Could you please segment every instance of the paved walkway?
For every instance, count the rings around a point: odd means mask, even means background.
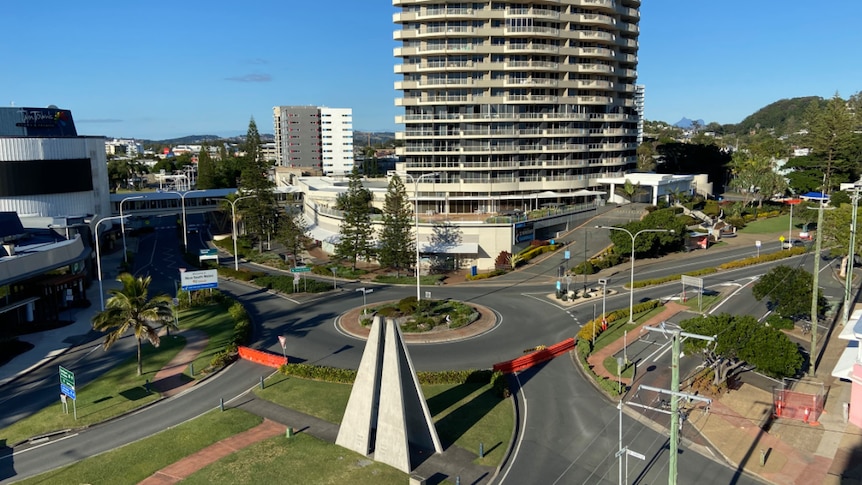
[[[176,334],[186,337],[186,345],[175,357],[156,373],[151,384],[153,389],[164,397],[171,397],[195,385],[196,381],[183,373],[189,366],[206,347],[209,341],[208,335],[204,331],[193,329],[184,329]],[[171,338],[166,335],[160,338]]]
[[[264,418],[263,423],[246,431],[222,440],[199,451],[164,468],[141,482],[140,485],[160,485],[177,483],[203,468],[227,456],[251,445],[278,435],[285,434],[285,426]]]

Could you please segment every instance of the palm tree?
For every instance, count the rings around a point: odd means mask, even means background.
[[[112,289],[108,292],[112,295],[106,302],[106,309],[93,316],[93,326],[95,330],[108,332],[103,345],[106,351],[130,329],[134,330],[137,346],[137,374],[142,376],[142,354],[141,343],[145,337],[157,348],[160,342],[158,332],[161,327],[177,328],[173,317],[170,297],[163,294],[148,299],[148,287],[151,282],[151,276],[135,277],[128,273],[121,273],[116,280],[123,284],[122,289]]]

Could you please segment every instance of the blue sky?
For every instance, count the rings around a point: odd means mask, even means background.
[[[244,133],[252,115],[262,133],[271,133],[273,105],[314,105],[353,109],[355,130],[396,131],[394,97],[393,14],[396,10],[389,0],[333,0],[328,2],[274,1],[238,2],[185,0],[140,2],[85,0],[77,2],[46,0],[38,2],[4,1],[0,39],[0,105],[41,107],[52,104],[72,110],[80,134],[159,139],[195,134],[234,135]],[[862,64],[859,60],[862,32],[855,24],[862,15],[860,0],[832,0],[827,2],[740,0],[706,2],[687,0],[643,0],[638,82],[646,85],[646,118],[674,123],[683,117],[734,124],[763,106],[783,98],[813,95],[829,97],[838,92],[843,98],[862,90]]]

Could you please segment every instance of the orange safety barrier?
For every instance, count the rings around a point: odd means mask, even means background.
[[[271,367],[277,368],[288,363],[287,358],[283,356],[263,351],[253,349],[241,346],[238,349],[239,357],[246,360]]]
[[[552,359],[573,349],[575,345],[573,337],[553,345],[529,354],[509,361],[498,363],[493,366],[493,370],[505,373],[512,373],[527,369],[535,365]]]

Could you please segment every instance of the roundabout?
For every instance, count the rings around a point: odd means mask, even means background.
[[[479,313],[479,317],[471,323],[455,329],[438,328],[425,332],[403,332],[403,337],[406,343],[413,344],[424,344],[447,343],[471,339],[489,333],[498,327],[501,321],[496,312],[488,307],[472,302],[468,304]],[[360,323],[362,312],[367,306],[360,306],[347,311],[339,316],[335,321],[336,329],[344,335],[361,340],[367,340],[370,329]],[[367,318],[374,316],[369,314]]]

